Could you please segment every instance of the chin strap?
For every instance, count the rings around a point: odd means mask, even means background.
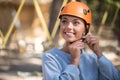
[[[85,34],[86,36],[89,31],[89,28],[90,24],[89,24],[84,20],[85,32]]]
[[[89,25],[85,23],[85,34],[86,36],[89,31],[88,26]]]

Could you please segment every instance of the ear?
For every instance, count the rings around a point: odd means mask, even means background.
[[[90,25],[90,24],[86,24],[85,29],[86,27],[86,31],[85,34],[86,36],[89,31]]]
[[[91,24],[87,24],[87,27],[89,33],[90,25]]]
[[[85,36],[86,35],[85,31],[83,34],[82,32],[82,36]]]

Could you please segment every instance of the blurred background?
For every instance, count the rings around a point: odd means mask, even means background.
[[[42,75],[41,64],[42,66],[41,60],[41,56],[43,52],[50,49],[54,47],[59,47],[59,48],[64,44],[64,40],[62,38],[59,33],[59,21],[58,17],[60,9],[67,3],[71,1],[76,1],[76,0],[0,0],[0,80],[25,80],[29,79],[30,80],[42,80]],[[100,46],[103,53],[116,67],[120,72],[120,0],[78,0],[77,1],[81,1],[85,3],[91,8],[92,12],[92,23],[90,31],[89,35],[90,34],[92,34],[96,36],[100,39]],[[91,51],[87,48],[86,46],[86,50]]]

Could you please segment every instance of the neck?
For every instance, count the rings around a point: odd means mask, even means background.
[[[65,43],[62,49],[61,50],[67,53],[69,53],[68,44],[70,43]]]

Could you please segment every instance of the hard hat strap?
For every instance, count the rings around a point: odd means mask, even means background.
[[[89,31],[88,25],[90,25],[85,22],[87,21],[84,21],[85,29],[85,34],[86,36]]]

